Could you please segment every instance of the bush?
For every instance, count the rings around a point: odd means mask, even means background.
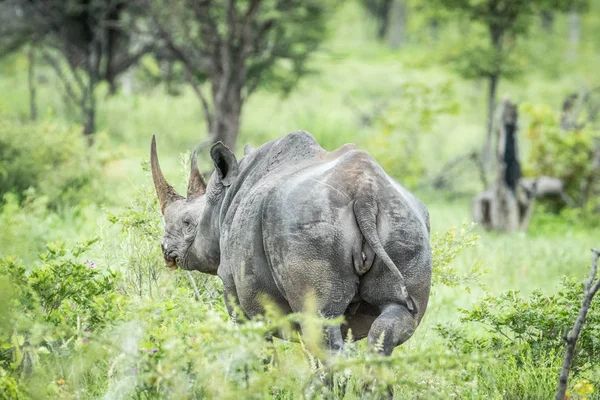
[[[14,122],[0,121],[0,187],[0,202],[6,193],[13,192],[22,200],[27,189],[34,188],[38,194],[47,197],[50,206],[56,207],[63,204],[76,204],[97,195],[97,175],[100,164],[94,147],[88,147],[78,128],[65,129],[51,123],[31,124],[22,124]]]
[[[565,344],[563,338],[564,332],[572,327],[578,313],[583,291],[583,284],[572,278],[564,278],[560,290],[554,295],[546,296],[540,291],[536,291],[527,298],[521,297],[517,291],[510,291],[498,296],[488,296],[481,300],[470,310],[460,310],[462,326],[438,325],[436,329],[446,340],[448,347],[460,354],[471,354],[475,353],[491,355],[498,359],[501,367],[487,365],[471,369],[464,379],[492,383],[504,393],[512,393],[507,398],[526,398],[527,393],[535,393],[530,384],[544,376],[546,381],[552,377],[556,381],[564,353]],[[572,384],[588,379],[592,386],[599,387],[600,383],[597,373],[597,360],[600,355],[600,308],[593,304],[587,316],[585,327],[579,337],[572,370],[573,377]],[[472,324],[476,323],[485,329],[476,333],[466,333],[478,331]],[[501,374],[512,374],[511,379],[503,379]],[[515,367],[507,369],[507,364]],[[539,398],[547,398],[552,396],[542,396]]]
[[[15,258],[0,258],[0,288],[3,294],[0,304],[0,386],[17,398],[24,393],[55,397],[54,389],[46,385],[53,375],[60,374],[59,370],[65,362],[75,363],[74,359],[85,352],[87,343],[101,337],[100,333],[122,317],[121,311],[126,298],[118,293],[119,275],[91,261],[81,259],[83,254],[94,241],[89,241],[70,249],[63,243],[48,244],[46,253],[40,255],[41,263],[28,268]],[[39,382],[46,383],[38,387]]]
[[[583,212],[593,210],[600,205],[594,195],[600,193],[600,180],[593,169],[594,137],[597,133],[593,129],[584,126],[570,131],[563,131],[560,126],[560,117],[549,106],[525,104],[520,108],[529,116],[530,120],[527,130],[527,136],[532,145],[525,173],[532,176],[548,176],[560,178],[565,185],[565,191],[575,204],[581,207]]]
[[[369,137],[365,144],[365,148],[376,158],[385,171],[409,188],[415,187],[427,172],[422,153],[422,147],[423,137],[431,132],[442,116],[458,114],[458,107],[451,81],[440,84],[406,83],[397,88],[391,99],[386,99],[388,104],[385,108],[375,119],[375,134]]]

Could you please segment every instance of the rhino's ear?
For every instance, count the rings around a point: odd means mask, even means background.
[[[237,176],[238,170],[238,163],[234,153],[221,142],[217,142],[212,147],[210,152],[219,181],[225,186],[230,186]]]
[[[197,160],[197,155],[196,151],[193,151],[190,160],[191,164],[190,171],[190,175],[188,183],[187,196],[187,200],[192,200],[205,193],[206,189],[206,182],[199,170]]]

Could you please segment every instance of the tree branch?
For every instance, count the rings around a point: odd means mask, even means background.
[[[195,93],[201,102],[207,123],[209,132],[213,133],[213,121],[214,119],[208,102],[200,87],[193,77],[193,65],[183,50],[178,47],[174,42],[170,34],[162,25],[156,16],[152,14],[152,18],[159,31],[160,35],[166,43],[168,48],[178,60],[182,62],[185,70],[186,81],[191,85]]]
[[[133,54],[129,55],[115,63],[116,64],[113,68],[113,73],[115,76],[125,71],[134,64],[142,57],[146,54],[150,52],[154,47],[153,43],[149,43],[144,45],[140,50]]]
[[[70,102],[75,106],[79,107],[79,99],[72,87],[67,78],[64,74],[57,60],[56,60],[46,51],[42,49],[42,55],[44,59],[52,68],[63,85],[67,94],[66,99]]]
[[[201,299],[196,283],[190,271],[186,271],[188,277],[192,284],[196,301],[200,301]]]
[[[592,249],[594,256],[591,270],[588,278],[585,283],[584,290],[584,298],[578,316],[570,333],[564,337],[566,344],[566,350],[561,371],[559,377],[559,384],[555,396],[555,400],[565,400],[569,374],[572,366],[576,344],[583,326],[593,298],[600,288],[600,278],[594,283],[597,274],[598,262],[600,258],[600,250]]]
[[[184,61],[184,67],[185,71],[186,79],[200,100],[202,104],[203,110],[205,114],[205,118],[207,119],[208,128],[209,132],[213,133],[213,116],[208,102],[202,91],[202,90],[198,84],[194,79],[191,73],[189,66]]]
[[[235,37],[236,37],[236,0],[228,0],[226,12],[227,36],[226,42],[219,48],[220,52],[219,56],[220,60],[220,68],[215,66],[217,70],[220,70],[220,81],[216,90],[212,97],[215,99],[215,103],[220,104],[223,102],[226,94],[226,88],[228,88],[231,82],[232,74],[234,70],[232,55]],[[215,88],[214,83],[212,88]]]

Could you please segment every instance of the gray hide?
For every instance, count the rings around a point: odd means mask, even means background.
[[[346,324],[327,328],[326,343],[332,349],[340,349],[349,328],[355,339],[368,338],[371,344],[378,342],[383,334],[383,354],[390,354],[394,348],[412,336],[426,309],[430,291],[432,259],[429,241],[429,217],[425,206],[414,196],[388,176],[371,156],[352,145],[345,145],[332,152],[325,152],[308,132],[298,131],[249,151],[238,163],[233,153],[219,142],[210,151],[216,170],[207,185],[200,176],[194,156],[187,198],[177,195],[160,173],[154,139],[152,151],[152,172],[165,220],[165,235],[162,245],[167,265],[216,274],[222,279],[228,310],[232,313],[231,298],[249,319],[262,313],[265,297],[274,302],[286,313],[303,311],[307,296],[314,296],[320,314],[328,319],[345,315]]]

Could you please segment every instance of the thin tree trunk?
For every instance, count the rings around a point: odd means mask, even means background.
[[[569,14],[569,41],[567,56],[568,60],[573,61],[576,59],[580,38],[580,14],[575,10],[573,8]]]
[[[84,119],[85,117],[84,126],[84,135],[88,137],[88,141],[90,145],[94,142],[92,136],[95,131],[95,101],[91,98],[89,106],[84,106],[84,114],[85,112]],[[92,97],[93,99],[93,94]]]
[[[128,69],[123,75],[122,81],[122,85],[123,89],[122,88],[123,95],[127,96],[131,96],[133,93],[133,86],[134,74],[132,69]]]
[[[109,95],[111,96],[116,94],[118,90],[118,85],[117,78],[120,71],[115,70],[116,65],[115,60],[117,56],[119,41],[121,35],[121,31],[118,27],[120,16],[125,3],[116,2],[108,11],[108,13],[105,17],[108,24],[103,30],[102,28],[103,43],[105,47],[103,53],[106,55],[104,65],[104,76],[109,85]],[[100,74],[100,69],[98,69],[98,73]]]
[[[430,35],[432,42],[437,43],[439,42],[439,34],[440,24],[438,19],[436,18],[432,18],[429,22],[430,31]]]
[[[240,120],[242,106],[241,91],[231,87],[225,89],[228,93],[219,101],[213,95],[214,109],[213,122],[213,127],[212,135],[215,141],[221,141],[234,152],[239,132]]]
[[[35,51],[33,47],[34,46],[30,46],[28,52],[28,77],[29,95],[30,115],[30,119],[34,122],[37,118],[36,90],[35,71]]]
[[[378,12],[379,15],[377,16],[379,24],[378,31],[378,37],[380,40],[385,38],[387,34],[389,27],[390,14],[390,10],[393,0],[384,0],[382,5]]]
[[[86,94],[82,98],[82,112],[84,120],[84,134],[88,139],[88,144],[93,144],[93,134],[96,130],[95,121],[96,114],[95,87],[99,77],[100,59],[101,50],[99,46],[101,45],[96,42],[91,45],[91,50],[88,59],[88,86],[86,89]]]
[[[388,37],[389,45],[393,48],[400,48],[405,44],[406,36],[407,7],[404,0],[394,0],[391,6],[389,18]]]
[[[496,73],[489,76],[488,85],[488,103],[487,128],[486,137],[482,153],[482,161],[484,173],[483,179],[485,180],[484,185],[486,187],[488,186],[487,177],[490,170],[493,137],[494,123],[494,114],[496,107],[496,96],[499,77]]]
[[[165,76],[165,82],[167,94],[172,96],[175,95],[173,72],[173,62],[170,60],[166,60],[164,65],[163,65]]]
[[[116,77],[112,75],[107,75],[107,79],[109,87],[109,93],[108,91],[109,96],[113,96],[117,93],[118,89],[118,86]]]
[[[541,25],[543,30],[548,33],[552,33],[554,28],[554,15],[551,11],[547,10],[541,12]]]

